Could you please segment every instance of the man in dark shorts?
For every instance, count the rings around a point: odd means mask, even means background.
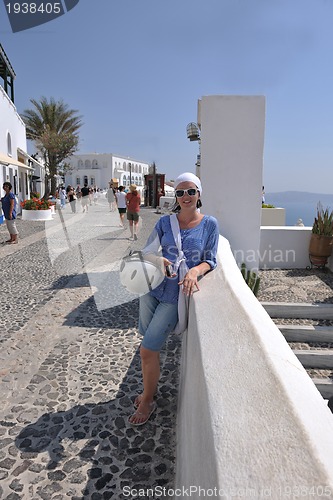
[[[90,187],[89,189],[87,182],[85,183],[81,190],[81,199],[82,211],[84,212],[88,212]]]

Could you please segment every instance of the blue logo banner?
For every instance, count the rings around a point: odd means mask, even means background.
[[[74,8],[79,2],[79,0],[50,1],[50,0],[45,1],[37,0],[33,1],[17,0],[13,1],[7,0],[3,0],[12,30],[14,33],[35,27],[48,22],[63,15],[68,11]]]

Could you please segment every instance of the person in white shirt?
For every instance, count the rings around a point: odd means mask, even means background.
[[[124,186],[119,186],[118,191],[116,194],[116,199],[118,210],[120,217],[120,227],[124,227],[124,217],[126,213],[127,204],[126,203],[126,194],[124,191]]]
[[[60,208],[62,209],[65,208],[66,200],[66,191],[64,187],[62,185],[59,190],[59,195],[61,206]]]

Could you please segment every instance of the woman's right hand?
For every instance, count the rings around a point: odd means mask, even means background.
[[[162,257],[164,266],[164,274],[168,277],[170,278],[176,276],[176,274],[173,269],[173,264],[171,261],[164,257]]]

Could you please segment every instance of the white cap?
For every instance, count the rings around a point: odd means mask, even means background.
[[[178,185],[184,182],[193,182],[197,187],[201,195],[202,193],[202,187],[200,179],[195,175],[193,173],[187,172],[182,174],[177,177],[174,183],[174,189],[177,189]]]

